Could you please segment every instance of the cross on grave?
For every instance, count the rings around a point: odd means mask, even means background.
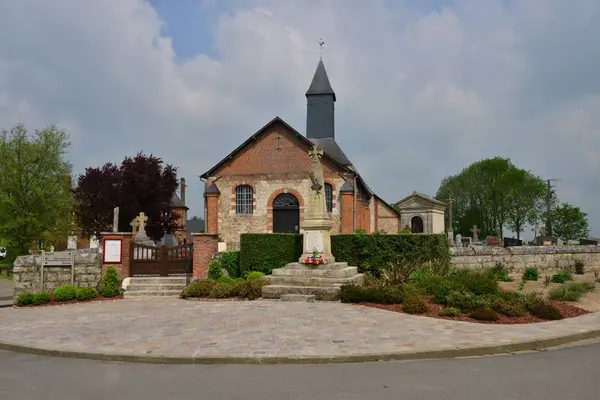
[[[145,215],[145,213],[141,212],[138,217],[134,218],[134,219],[130,224],[131,227],[132,225],[132,231],[134,234],[137,233],[138,229],[141,231],[145,232],[145,224],[148,219]]]

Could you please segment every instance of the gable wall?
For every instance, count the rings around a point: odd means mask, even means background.
[[[398,217],[387,205],[380,201],[376,199],[377,207],[376,211],[377,219],[377,231],[386,233],[390,234],[397,233],[400,229],[400,222]]]

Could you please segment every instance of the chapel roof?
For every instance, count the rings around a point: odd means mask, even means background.
[[[308,90],[307,89],[306,96],[315,95],[321,95],[325,94],[329,95],[333,95],[334,102],[336,99],[335,93],[332,88],[322,59],[321,59],[318,64],[314,75]]]
[[[171,201],[171,207],[174,208],[184,208],[189,209],[176,193],[173,193],[173,195]]]

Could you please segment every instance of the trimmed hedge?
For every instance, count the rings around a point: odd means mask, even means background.
[[[442,234],[413,234],[407,235],[374,233],[370,235],[362,233],[348,234],[332,235],[331,240],[332,252],[337,261],[346,262],[350,265],[359,267],[360,272],[369,272],[378,277],[381,270],[388,267],[392,263],[408,263],[420,266],[433,266],[437,269],[441,268],[446,269],[450,267],[451,255],[447,238]]]
[[[296,262],[301,256],[303,252],[303,239],[302,235],[290,234],[259,234],[248,233],[240,235],[240,274],[243,278],[251,271],[258,271],[269,275],[273,269],[280,268],[291,262]]]

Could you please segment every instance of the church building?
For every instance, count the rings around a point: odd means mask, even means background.
[[[335,140],[335,109],[336,95],[330,83],[322,59],[318,64],[306,96],[307,100],[306,137],[278,117],[274,118],[213,167],[201,176],[205,186],[205,232],[218,234],[229,250],[239,249],[240,233],[300,233],[310,186],[308,174],[312,162],[308,153],[314,144],[325,152],[321,160],[324,172],[326,205],[333,222],[332,234],[341,233],[352,233],[360,229],[369,232],[397,233],[401,228],[401,215],[371,190]]]

